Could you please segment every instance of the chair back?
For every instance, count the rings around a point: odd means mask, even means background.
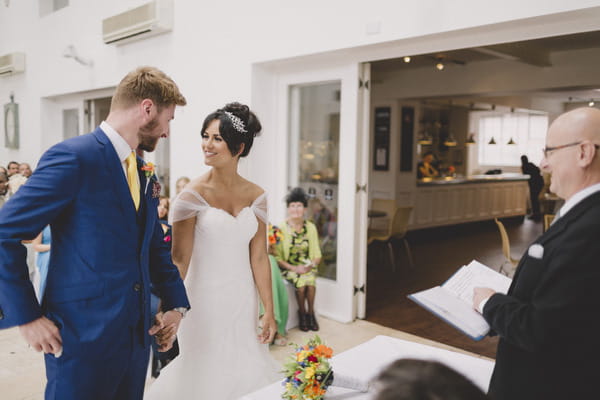
[[[392,219],[390,236],[397,238],[401,238],[405,236],[408,229],[408,225],[413,206],[402,206],[396,208],[393,219]]]
[[[555,217],[555,214],[544,214],[543,225],[543,230],[544,232],[548,230],[548,229],[552,223]]]
[[[386,213],[386,217],[380,218],[376,218],[376,221],[373,221],[373,227],[380,229],[385,229],[388,235],[391,234],[392,228],[392,222],[396,208],[396,200],[392,199],[383,199],[373,198],[371,204],[371,209],[379,211],[382,211]]]
[[[510,250],[510,244],[507,232],[502,222],[495,218],[494,220],[498,227],[501,237],[503,254],[507,260],[511,261],[512,260]]]

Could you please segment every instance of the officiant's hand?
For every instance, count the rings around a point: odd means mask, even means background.
[[[176,337],[176,335],[182,316],[180,312],[173,310],[171,310],[164,313],[157,313],[155,317],[155,324],[149,329],[149,334],[155,336],[159,352],[165,352],[171,349]]]
[[[272,314],[265,313],[261,318],[262,332],[258,336],[260,342],[265,344],[273,342],[275,335],[277,331],[277,326],[274,318]]]
[[[19,326],[20,332],[28,344],[37,352],[42,351],[45,353],[59,355],[62,351],[62,339],[59,330],[55,324],[43,315],[42,317],[23,325]]]
[[[492,295],[496,293],[493,289],[488,288],[484,287],[476,287],[472,290],[474,291],[473,300],[473,307],[475,310],[479,310],[479,306],[482,301],[489,299]]]

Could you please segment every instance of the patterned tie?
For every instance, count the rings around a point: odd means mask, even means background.
[[[126,160],[127,166],[127,180],[130,191],[135,206],[136,212],[139,208],[140,200],[140,192],[139,181],[137,175],[137,167],[136,156],[134,152],[132,151]]]

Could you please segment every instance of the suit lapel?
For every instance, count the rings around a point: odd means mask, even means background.
[[[144,164],[144,160],[138,157],[137,159],[138,165],[138,171],[140,179],[140,185],[141,195],[140,199],[144,202],[146,208],[143,240],[142,249],[145,249],[153,232],[153,218],[157,213],[157,209],[152,198],[152,188],[149,186],[153,186],[152,177],[147,178],[145,172],[140,169]]]
[[[105,133],[98,127],[93,133],[97,139],[102,145],[103,149],[102,149],[105,162],[105,166],[108,172],[110,182],[109,186],[111,187],[119,201],[117,202],[125,218],[135,218],[135,210],[133,202],[125,176],[122,169],[122,165],[114,148]],[[128,222],[127,227],[133,232],[132,226]]]

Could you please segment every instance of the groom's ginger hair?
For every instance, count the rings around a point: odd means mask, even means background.
[[[117,87],[111,101],[111,110],[126,109],[140,102],[145,99],[149,99],[153,101],[159,110],[170,105],[176,105],[183,106],[187,104],[186,100],[173,80],[163,72],[155,67],[143,66],[127,74],[121,81]]]

